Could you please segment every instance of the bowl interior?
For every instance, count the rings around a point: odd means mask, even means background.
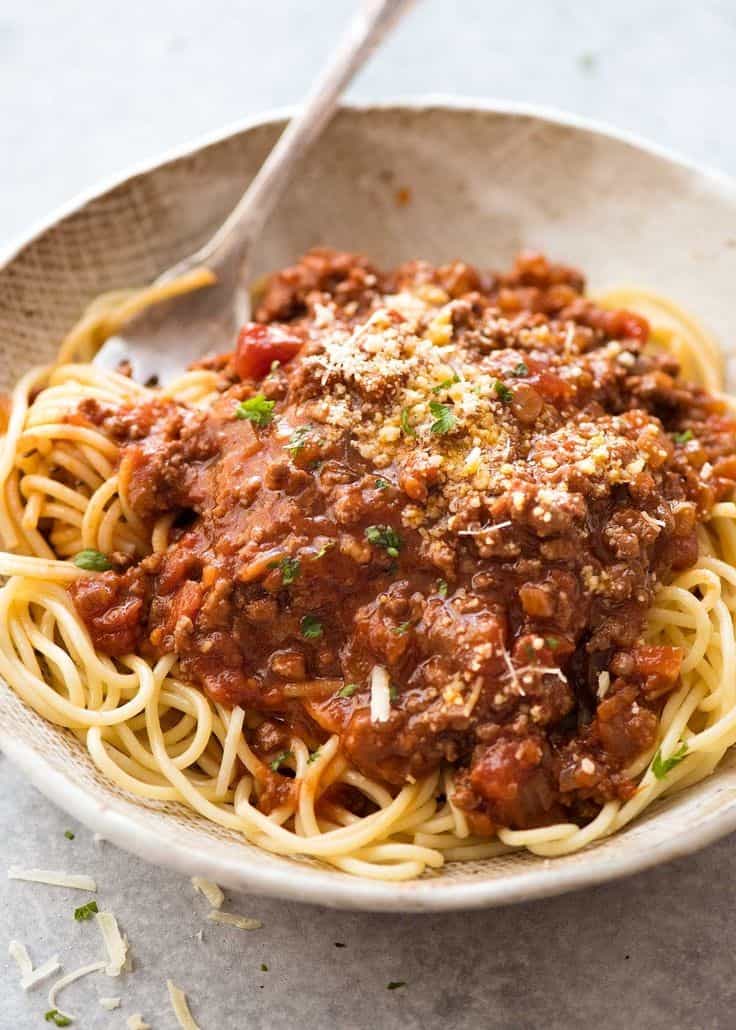
[[[416,256],[440,262],[459,257],[483,266],[503,267],[522,247],[531,247],[584,269],[593,288],[634,283],[669,294],[715,331],[728,351],[732,286],[736,278],[736,190],[730,182],[680,163],[637,144],[578,124],[525,111],[427,105],[343,109],[300,169],[286,199],[267,225],[252,276],[289,263],[311,245],[325,244],[364,252],[384,266]],[[486,905],[546,894],[619,875],[695,848],[736,827],[736,759],[728,758],[711,779],[680,796],[660,802],[631,827],[588,851],[550,862],[521,853],[485,862],[448,865],[441,875],[403,885],[363,882],[308,862],[268,856],[179,806],[134,800],[102,779],[71,737],[43,722],[0,684],[0,744],[46,794],[105,836],[148,859],[210,877],[229,886],[329,904],[380,909],[434,909]],[[81,205],[24,245],[0,271],[1,389],[8,390],[23,371],[52,357],[60,340],[90,299],[107,289],[142,284],[205,240],[235,203],[275,139],[282,123],[277,119],[258,123],[129,178]]]

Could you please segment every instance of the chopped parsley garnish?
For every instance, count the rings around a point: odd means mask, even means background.
[[[319,747],[312,752],[311,751],[306,764],[310,765],[314,762],[320,757],[321,750]]]
[[[516,377],[520,377],[528,375],[529,371],[528,367],[525,362],[522,361],[517,364],[512,371],[511,374]]]
[[[408,632],[412,625],[410,621],[407,621],[400,624],[393,628],[392,632],[396,635],[404,635]]]
[[[448,585],[445,579],[439,579],[436,584],[436,588],[437,592],[441,597],[446,598],[448,594]]]
[[[387,990],[395,990],[406,986],[406,981],[392,981],[387,984]]]
[[[300,574],[301,568],[300,559],[287,556],[273,563],[271,567],[280,569],[282,579],[283,585],[289,585],[295,581]]]
[[[323,633],[323,628],[322,623],[318,617],[310,614],[304,616],[301,620],[300,625],[301,633],[305,639],[317,639],[321,637]]]
[[[359,689],[357,684],[353,683],[350,683],[345,685],[337,692],[337,696],[341,698],[349,698],[353,696],[357,691]]]
[[[91,919],[93,915],[98,912],[98,907],[97,902],[93,900],[79,907],[74,910],[74,919],[77,921],[85,921]]]
[[[688,754],[687,744],[683,743],[669,758],[663,759],[661,753],[661,747],[656,754],[652,766],[655,777],[659,780],[663,779],[669,771],[679,764]]]
[[[437,401],[431,401],[429,405],[430,412],[435,420],[431,425],[430,430],[433,434],[440,435],[444,435],[451,432],[455,429],[457,422],[454,412],[451,406]]]
[[[267,972],[269,969],[268,965],[264,963],[261,963],[260,967],[260,971],[265,972]]]
[[[391,485],[389,481],[382,477],[378,477],[375,481],[375,488],[380,490],[384,490],[389,489]]]
[[[281,362],[279,360],[275,360],[271,362],[270,369],[270,374],[273,374],[281,366]]]
[[[461,381],[459,376],[456,372],[452,377],[444,380],[436,386],[432,388],[432,393],[436,394]]]
[[[71,840],[70,841],[75,839],[75,835],[72,831],[68,830],[64,831],[64,836],[67,840]]]
[[[408,407],[402,407],[400,419],[402,431],[409,437],[416,437],[416,431],[409,421]]]
[[[263,394],[258,394],[241,402],[236,407],[235,413],[237,418],[241,420],[248,420],[261,427],[268,425],[273,420],[273,410],[276,402],[267,400]]]
[[[289,750],[284,750],[277,755],[270,763],[270,767],[273,772],[277,772],[279,769],[282,763],[292,756],[292,752]]]
[[[377,546],[384,548],[389,556],[394,558],[398,557],[399,551],[402,545],[402,541],[399,535],[392,527],[385,525],[371,525],[365,529],[365,537],[368,542]]]
[[[506,385],[499,380],[495,379],[493,385],[493,389],[499,399],[504,403],[509,403],[513,398],[513,393]]]
[[[687,429],[682,432],[678,432],[673,434],[673,438],[676,443],[684,444],[694,439],[694,435],[692,429]]]
[[[101,552],[93,549],[85,549],[76,554],[73,560],[76,566],[86,571],[103,572],[111,569],[112,565],[107,556]]]
[[[45,1021],[53,1023],[56,1027],[67,1027],[72,1025],[72,1020],[54,1008],[46,1012],[44,1017]]]
[[[399,695],[397,686],[391,685],[389,689],[389,698],[392,703],[398,700]]]
[[[545,641],[552,650],[556,650],[559,645],[559,641],[558,638],[550,636],[545,638]]]
[[[335,545],[335,541],[329,540],[320,547],[319,551],[316,552],[315,556],[315,560],[323,557],[327,552],[330,549]]]
[[[300,452],[305,446],[311,430],[311,425],[302,425],[295,430],[291,435],[289,441],[284,447],[294,456]]]

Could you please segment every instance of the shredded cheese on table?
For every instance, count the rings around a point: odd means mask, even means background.
[[[375,665],[371,672],[370,720],[374,723],[389,721],[390,716],[390,684],[387,670],[383,666]]]
[[[54,955],[44,963],[31,972],[23,976],[20,982],[22,988],[26,991],[37,985],[40,982],[61,969],[61,965],[59,961],[58,955]]]
[[[213,908],[220,909],[224,901],[224,894],[220,887],[215,883],[204,878],[195,876],[191,878],[191,883],[195,890],[202,894]]]
[[[51,986],[48,996],[49,1008],[58,1010],[59,1014],[67,1018],[73,1021],[76,1017],[71,1014],[60,1009],[57,1002],[57,994],[64,988],[73,982],[85,976],[105,969],[105,962],[97,962],[82,967],[60,978]]]
[[[9,956],[13,958],[17,964],[21,973],[20,985],[26,992],[42,980],[56,972],[61,968],[59,960],[57,955],[53,956],[40,966],[34,970],[30,956],[25,946],[20,942],[11,939],[8,948]]]
[[[106,975],[111,977],[118,976],[125,965],[128,948],[127,938],[121,936],[115,916],[109,912],[99,912],[95,918],[101,933],[108,956],[108,962],[105,969]]]
[[[173,1011],[182,1030],[200,1030],[199,1026],[194,1020],[189,1009],[185,992],[174,984],[172,980],[167,980],[167,986]]]
[[[242,930],[256,930],[262,928],[263,925],[261,921],[231,913],[214,910],[209,912],[207,917],[210,921],[235,927]]]
[[[25,946],[20,942],[11,939],[8,948],[8,955],[15,960],[23,977],[25,977],[33,971],[33,966],[28,952]]]
[[[144,1022],[140,1014],[137,1013],[130,1016],[126,1021],[126,1023],[128,1030],[151,1030],[150,1025]]]
[[[8,878],[13,879],[46,884],[91,892],[96,892],[97,888],[96,882],[91,877],[84,875],[72,874],[56,871],[36,869],[25,869],[12,865],[8,870]]]

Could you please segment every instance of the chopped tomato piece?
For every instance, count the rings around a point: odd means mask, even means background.
[[[682,652],[678,647],[649,645],[640,645],[632,650],[632,656],[634,660],[634,676],[643,683],[645,693],[650,697],[657,697],[672,690],[678,683],[682,661]]]
[[[302,338],[286,328],[276,325],[265,325],[251,322],[245,324],[240,332],[236,346],[234,358],[235,370],[242,379],[261,379],[266,375],[275,361],[283,364],[288,362],[298,353],[304,342]]]

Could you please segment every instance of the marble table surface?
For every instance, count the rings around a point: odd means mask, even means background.
[[[487,912],[426,916],[345,913],[243,896],[228,898],[229,908],[262,920],[263,929],[249,934],[205,922],[207,906],[185,879],[117,851],[52,807],[0,755],[0,1029],[44,1027],[45,991],[23,992],[5,946],[12,937],[26,942],[36,963],[57,951],[66,971],[98,957],[95,925],[73,921],[73,910],[87,895],[7,881],[1,871],[14,864],[83,870],[98,879],[100,903],[115,912],[131,943],[135,970],[118,981],[97,974],[69,987],[63,998],[82,1028],[124,1028],[127,1016],[138,1011],[155,1030],[176,1027],[164,984],[168,977],[186,989],[201,1030],[280,1030],[288,1028],[549,1028],[722,1028],[734,1026],[736,927],[736,848],[730,838],[693,856],[633,878],[570,896]],[[59,204],[128,166],[249,113],[299,100],[351,5],[343,0],[239,0],[130,0],[0,1],[0,250]],[[731,127],[735,96],[736,6],[728,0],[687,4],[674,0],[633,0],[585,5],[569,0],[533,0],[523,6],[510,0],[424,0],[353,87],[351,97],[366,99],[431,92],[508,98],[570,109],[639,133],[709,165],[736,173],[736,138]],[[98,998],[120,994],[123,1006],[112,1013],[101,1009]]]

